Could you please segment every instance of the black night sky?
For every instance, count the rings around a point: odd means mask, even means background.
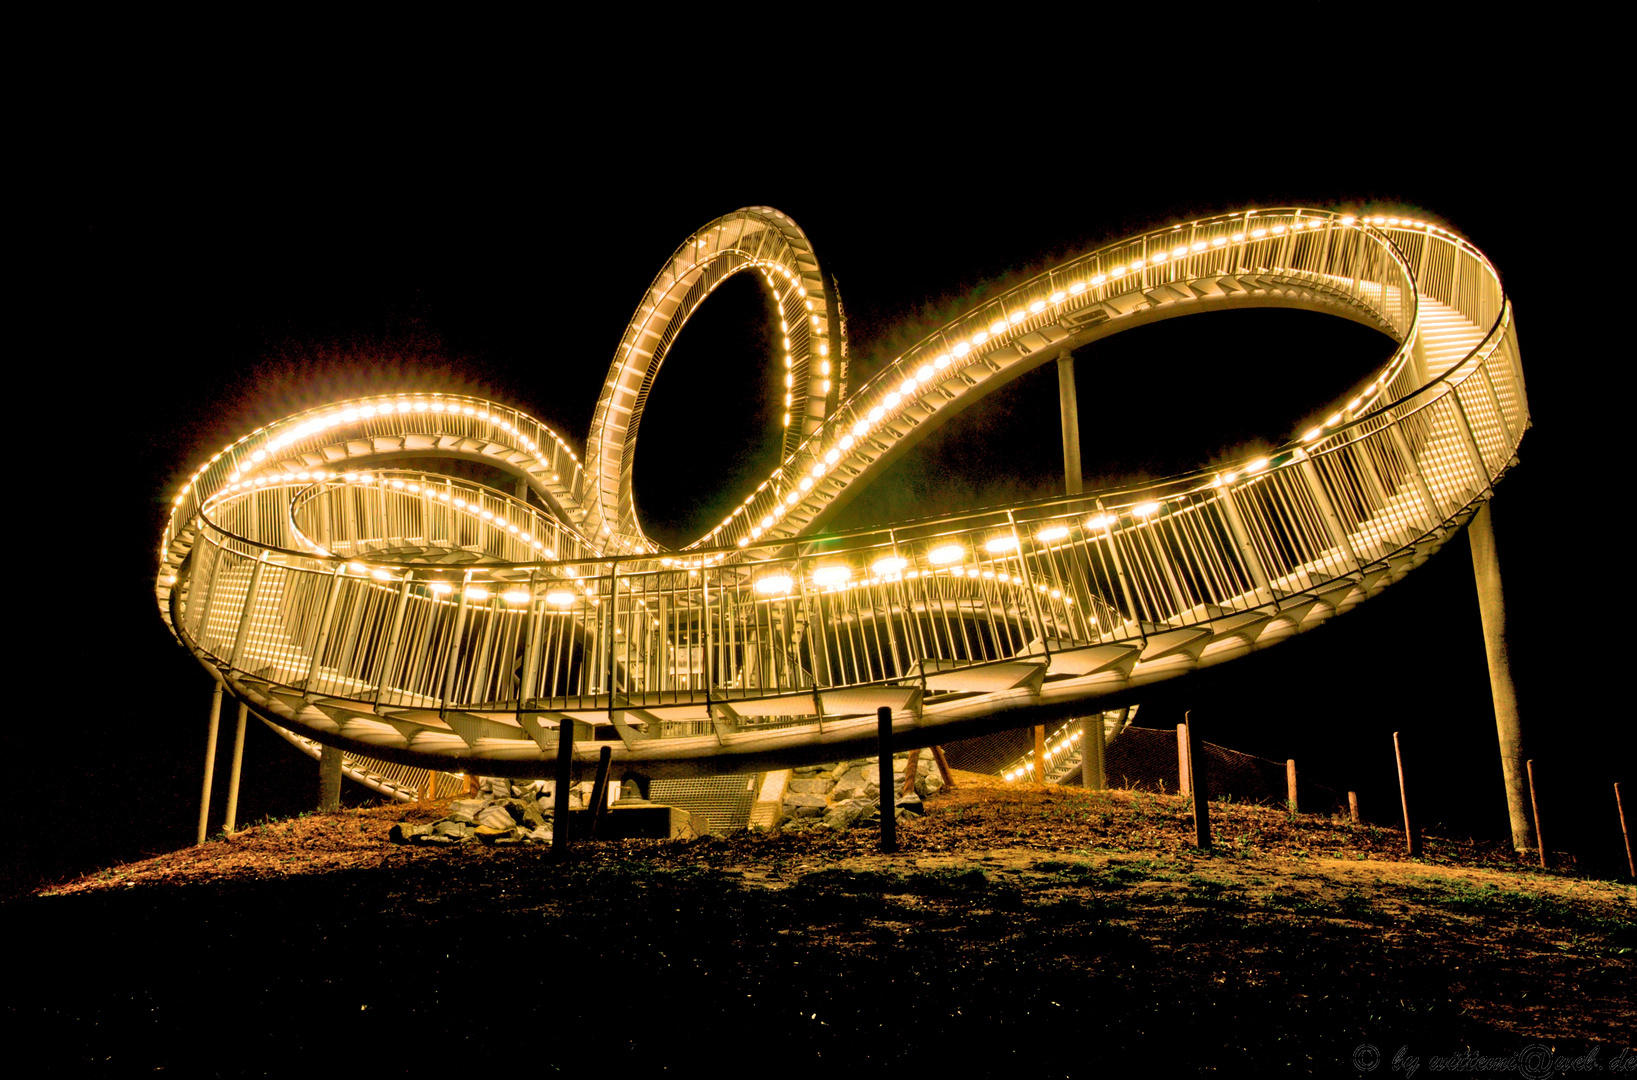
[[[1294,145],[1282,156],[1225,134],[1189,143],[1208,168],[1161,169],[1163,145],[1054,141],[1049,159],[964,145],[950,132],[919,131],[911,146],[839,127],[813,153],[758,156],[758,147],[641,163],[623,138],[553,127],[440,127],[430,148],[407,154],[382,134],[316,145],[182,130],[117,140],[117,169],[78,173],[45,221],[53,312],[68,312],[40,363],[61,400],[82,403],[87,422],[49,462],[61,518],[62,577],[22,677],[43,679],[37,707],[14,710],[12,752],[54,816],[50,830],[6,841],[7,891],[193,840],[211,680],[168,634],[153,604],[152,578],[163,511],[179,480],[219,447],[258,425],[330,399],[396,389],[476,392],[525,408],[580,447],[621,330],[659,265],[691,230],[742,205],[774,205],[803,226],[846,303],[856,387],[886,359],[993,286],[1129,233],[1222,210],[1293,204],[1429,214],[1466,234],[1493,259],[1515,302],[1534,425],[1494,504],[1527,735],[1560,822],[1598,820],[1587,849],[1615,844],[1612,780],[1632,781],[1628,706],[1601,687],[1622,661],[1609,641],[1623,569],[1595,569],[1615,551],[1580,455],[1607,407],[1584,376],[1606,361],[1570,338],[1573,299],[1556,293],[1546,210],[1556,197],[1501,164],[1475,172],[1469,141],[1432,147],[1430,164],[1408,170],[1379,155]],[[1198,680],[1157,688],[1144,722],[1174,725],[1191,708],[1212,742],[1280,759],[1293,756],[1332,785],[1365,793],[1367,814],[1390,822],[1391,731],[1410,732],[1419,748],[1426,819],[1489,837],[1505,835],[1506,817],[1470,563],[1463,538],[1405,581],[1323,629]],[[1193,467],[1260,440],[1276,443],[1388,353],[1387,340],[1346,322],[1301,313],[1253,312],[1177,320],[1119,337],[1080,354],[1078,369],[1088,484]],[[747,274],[704,305],[658,378],[636,454],[638,505],[653,536],[683,542],[741,498],[774,462],[780,386],[769,346],[767,301]],[[1054,493],[1060,470],[1055,377],[1048,366],[956,418],[852,503],[840,525],[858,525]],[[316,799],[316,765],[252,724],[239,820],[300,812]],[[225,712],[212,831],[220,827],[232,726]]]

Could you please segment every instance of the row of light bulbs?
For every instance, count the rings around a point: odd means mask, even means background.
[[[1073,730],[1066,736],[1051,744],[1046,747],[1046,757],[1048,762],[1070,749],[1080,738],[1079,730]],[[1010,782],[1016,782],[1027,778],[1033,771],[1032,762],[1026,760],[1024,764],[1005,773],[1005,779]]]
[[[781,495],[776,486],[785,475],[782,466],[708,535],[715,537],[747,510],[770,485],[775,485],[775,503],[736,543],[743,548],[758,539],[800,502],[807,491],[842,459],[842,455],[952,363],[973,355],[973,349],[992,343],[1030,317],[1081,295],[1085,290],[1166,262],[1234,244],[1323,229],[1329,219],[1299,219],[1288,225],[1282,223],[1237,231],[1155,252],[1071,283],[1010,312],[920,366],[887,392],[820,457],[815,451],[813,466]],[[1343,413],[1353,414],[1374,401],[1403,361],[1401,352],[1393,370],[1384,372],[1344,409],[1326,420],[1324,427],[1333,427],[1343,419]],[[1378,226],[1412,228],[1444,232],[1425,221],[1381,215],[1361,219],[1349,213],[1335,220],[1344,227],[1363,222]],[[1316,427],[1303,435],[1303,441],[1315,440],[1324,432]],[[1245,471],[1258,471],[1254,462]],[[840,425],[839,413],[832,423]],[[894,366],[905,364],[903,357]]]
[[[322,470],[303,473],[274,472],[257,476],[248,476],[249,466],[258,464],[295,442],[336,426],[382,416],[404,413],[427,413],[466,416],[478,421],[491,421],[502,431],[517,437],[520,445],[532,453],[538,453],[539,444],[518,426],[503,418],[492,405],[436,396],[386,399],[373,403],[345,403],[334,410],[305,420],[277,436],[247,456],[245,465],[232,471],[225,486],[206,495],[206,500],[216,499],[224,491],[242,490],[250,484],[262,485],[308,478],[327,478],[336,475]],[[261,428],[224,447],[205,462],[184,482],[173,500],[171,534],[175,531],[174,515],[200,480],[223,456],[251,441],[268,429]],[[558,434],[534,418],[513,410],[518,419],[533,425],[556,442],[572,461],[579,462],[576,453]],[[163,561],[166,554],[162,547],[160,554]]]

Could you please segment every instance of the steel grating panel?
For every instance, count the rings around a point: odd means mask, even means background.
[[[757,774],[730,774],[723,775],[651,781],[649,795],[650,801],[690,811],[708,819],[713,829],[719,831],[743,828],[749,824],[750,813],[755,802]]]

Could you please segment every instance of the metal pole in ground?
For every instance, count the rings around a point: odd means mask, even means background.
[[[1299,802],[1298,785],[1296,764],[1294,759],[1287,759],[1286,766],[1287,794],[1287,801],[1288,809],[1293,813],[1299,811]]]
[[[1191,790],[1189,771],[1189,742],[1188,725],[1185,723],[1177,725],[1177,744],[1179,777],[1178,786],[1178,794],[1185,796],[1189,794]]]
[[[890,707],[883,706],[878,709],[878,777],[880,828],[880,847],[882,852],[889,853],[897,850],[894,788],[892,783],[893,767],[893,755],[891,746],[892,718]]]
[[[1407,792],[1406,773],[1401,736],[1400,732],[1394,732],[1393,736],[1401,798],[1407,854],[1410,858],[1419,857],[1421,853],[1421,839],[1418,832],[1413,826]]]
[[[570,789],[572,774],[572,759],[574,747],[574,721],[569,717],[562,715],[559,719],[559,734],[555,775],[552,853],[553,858],[560,861],[567,856],[570,809]]]
[[[1526,760],[1525,766],[1535,838],[1539,851],[1539,863],[1543,869],[1547,867],[1548,857],[1541,824],[1532,758]]]
[[[247,706],[242,701],[239,705],[230,774],[230,780],[224,831],[230,834],[236,831],[236,817],[238,802],[244,745],[246,734],[248,714]]]
[[[589,820],[588,837],[595,838],[599,821],[602,817],[606,808],[612,747],[605,745],[600,748],[598,763],[594,779],[589,808]]]
[[[1183,726],[1187,740],[1189,777],[1192,790],[1196,838],[1196,847],[1202,850],[1210,850],[1212,846],[1208,801],[1208,781],[1201,739],[1197,729],[1192,727],[1190,713],[1185,712],[1185,722]]]
[[[1628,866],[1628,872],[1631,877],[1637,878],[1637,863],[1634,863],[1632,845],[1624,811],[1619,783],[1614,783],[1614,791]]]
[[[203,786],[196,843],[203,844],[206,838],[219,726],[220,713],[223,695],[223,683],[218,679],[213,688],[209,717]]]
[[[1047,779],[1045,744],[1045,726],[1038,725],[1033,728],[1033,736],[1036,782],[1045,783]]]

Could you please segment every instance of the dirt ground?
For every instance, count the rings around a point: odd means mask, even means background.
[[[664,1070],[777,1067],[790,1076],[904,1065],[963,1075],[1082,1075],[1118,1067],[1163,1074],[1225,1071],[1340,1076],[1379,1072],[1483,1072],[1508,1061],[1521,1076],[1590,1065],[1637,1072],[1637,891],[1630,885],[1529,868],[1507,849],[1428,836],[1425,857],[1406,861],[1399,833],[1265,807],[1213,803],[1213,850],[1195,850],[1190,803],[1172,796],[1013,785],[960,773],[958,789],[929,799],[927,816],[900,820],[900,852],[879,854],[875,829],[791,828],[685,842],[584,843],[559,865],[544,848],[422,848],[389,843],[392,823],[441,817],[439,805],[369,809],[262,824],[202,846],[103,871],[3,907],[10,935],[53,942],[52,959],[30,978],[10,980],[0,1014],[14,1039],[50,1039],[79,1070],[278,1074],[336,1046],[390,1075],[437,1060],[525,1059],[534,1073],[608,1066]]]

